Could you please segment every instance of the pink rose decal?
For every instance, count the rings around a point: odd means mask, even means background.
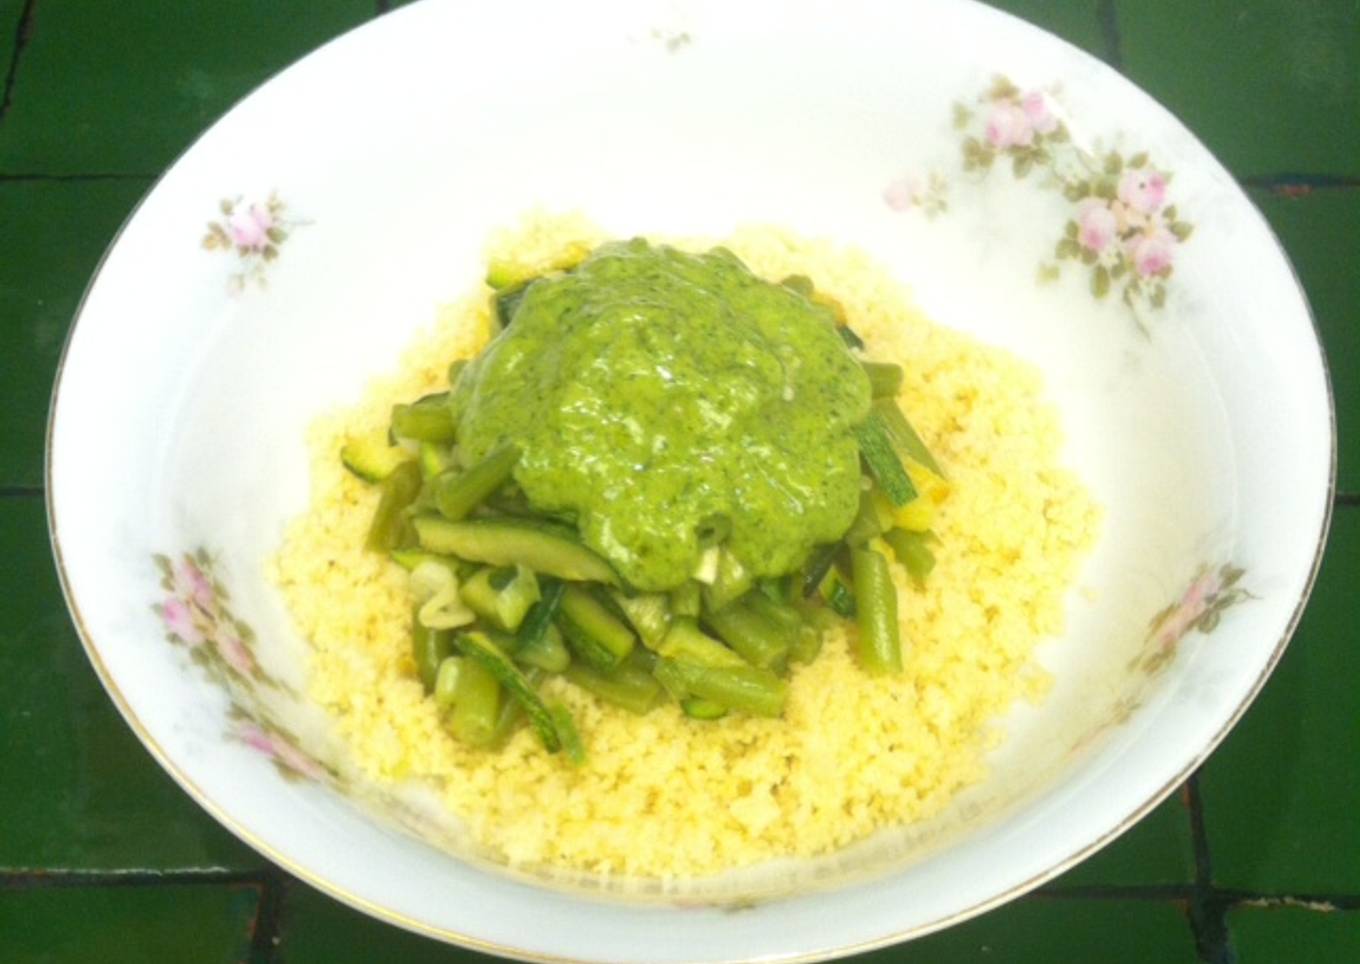
[[[1000,102],[993,107],[986,124],[985,135],[988,142],[995,149],[1002,150],[1013,147],[1029,147],[1033,142],[1034,130],[1028,115],[1023,108],[1011,102]]]
[[[894,180],[886,187],[883,193],[883,198],[888,207],[894,211],[901,212],[908,210],[916,204],[920,193],[920,184],[918,179],[910,176]]]
[[[242,721],[237,728],[237,736],[242,742],[264,755],[284,771],[312,779],[320,779],[327,776],[326,770],[314,759],[297,748],[288,737],[281,734],[271,734],[252,721]]]
[[[161,606],[160,614],[168,632],[177,637],[189,646],[195,646],[203,642],[204,637],[196,624],[192,610],[189,604],[178,598],[167,599]]]
[[[1165,275],[1171,269],[1177,240],[1173,234],[1164,228],[1159,227],[1133,237],[1126,245],[1127,255],[1138,275],[1143,278]]]
[[[1021,107],[1031,128],[1039,134],[1049,134],[1058,128],[1058,119],[1051,111],[1047,97],[1039,90],[1028,92],[1021,100]]]
[[[268,231],[274,226],[274,219],[267,209],[258,204],[251,204],[247,210],[238,210],[229,216],[227,223],[233,243],[239,248],[244,248],[251,251],[262,251],[269,243]]]
[[[174,571],[174,583],[178,593],[204,609],[210,608],[216,603],[213,588],[210,581],[194,561],[186,558]]]
[[[1077,217],[1078,233],[1077,240],[1082,247],[1097,254],[1104,252],[1115,239],[1118,229],[1117,217],[1103,201],[1093,198],[1087,198],[1079,205]]]
[[[1120,201],[1132,210],[1145,214],[1156,214],[1165,204],[1167,186],[1165,177],[1160,173],[1149,168],[1136,168],[1125,171],[1118,184],[1117,195]]]
[[[224,636],[217,641],[217,647],[227,665],[243,676],[249,676],[255,668],[256,664],[252,655],[244,643],[238,636],[232,634]]]

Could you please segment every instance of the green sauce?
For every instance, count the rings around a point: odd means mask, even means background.
[[[528,286],[510,324],[460,376],[452,402],[460,417],[458,436],[464,459],[480,459],[508,440],[522,451],[513,476],[535,509],[574,516],[586,544],[609,560],[628,583],[641,590],[669,590],[691,577],[703,551],[702,537],[727,531],[725,546],[756,576],[778,576],[799,566],[813,545],[840,539],[857,512],[861,478],[858,449],[849,429],[869,412],[868,378],[838,335],[829,311],[789,288],[761,281],[724,248],[697,255],[635,241],[602,245],[572,273],[539,279]]]

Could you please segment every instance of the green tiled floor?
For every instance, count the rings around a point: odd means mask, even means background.
[[[1337,512],[1328,553],[1310,605],[1282,663],[1252,709],[1205,767],[1202,787],[1216,882],[1225,886],[1275,894],[1360,893],[1360,781],[1354,768],[1360,759],[1360,648],[1355,637],[1357,575],[1360,571],[1360,509],[1350,508]]]
[[[26,964],[67,964],[73,962],[108,964],[234,964],[243,960],[249,951],[258,898],[255,888],[193,884],[92,889],[53,886],[0,892],[0,939],[4,961]]]
[[[1199,0],[1187,3],[1137,0],[1118,4],[1124,72],[1172,110],[1238,175],[1299,171],[1354,174],[1360,154],[1360,4],[1352,0]]]
[[[1360,912],[1340,912],[1290,907],[1240,907],[1231,912],[1228,919],[1239,964],[1347,964],[1360,960]]]
[[[29,36],[15,80],[12,105],[0,131],[0,173],[79,174],[97,172],[157,174],[226,109],[268,77],[332,37],[372,17],[373,0],[233,0],[140,0],[134,3],[99,2],[35,3]],[[113,38],[136,43],[137,69],[129,69],[129,47]]]
[[[0,221],[6,236],[13,239],[0,258],[0,312],[4,318],[6,351],[0,351],[0,454],[0,486],[41,485],[46,410],[58,358],[74,312],[88,280],[110,238],[149,185],[150,180],[77,182],[0,182]]]
[[[75,305],[104,246],[153,177],[231,103],[296,57],[390,5],[382,0],[139,0],[0,0],[0,71],[14,63],[22,12],[31,11],[0,125],[0,540],[0,795],[0,962],[168,961],[331,962],[487,960],[382,925],[278,874],[204,815],[153,763],[118,717],[90,670],[63,609],[46,543],[41,496],[43,431],[53,367]],[[1200,776],[1204,833],[1197,838],[1184,795],[1178,792],[1124,836],[1035,895],[917,943],[860,957],[865,962],[1189,962],[1283,964],[1360,960],[1360,910],[1324,911],[1244,904],[1247,896],[1331,898],[1360,909],[1360,777],[1360,658],[1352,614],[1360,555],[1360,502],[1343,498],[1321,581],[1298,637],[1262,698]],[[1331,357],[1341,436],[1341,490],[1360,495],[1360,238],[1360,0],[995,0],[995,4],[1121,67],[1181,116],[1248,185],[1300,270]],[[32,872],[62,874],[34,888]],[[1211,865],[1213,890],[1196,884]]]
[[[0,499],[0,600],[0,723],[0,798],[3,802],[3,829],[0,833],[0,871],[38,869],[115,870],[137,869],[254,868],[262,865],[260,858],[240,844],[186,797],[151,759],[116,712],[95,677],[67,617],[48,551],[43,505],[40,499]],[[0,914],[7,901],[0,891]],[[0,938],[0,961],[5,959]]]

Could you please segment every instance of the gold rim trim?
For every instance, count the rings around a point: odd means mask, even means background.
[[[103,687],[129,727],[157,763],[205,811],[241,841],[301,881],[363,913],[417,934],[481,952],[544,964],[592,964],[590,959],[544,954],[435,926],[360,896],[302,866],[254,834],[213,801],[176,763],[141,721],[109,671],[83,619],[63,558],[53,489],[53,450],[59,398],[68,357],[90,296],[109,257],[132,221],[165,177],[163,172],[138,200],[104,250],[79,301],[61,351],[51,393],[44,455],[44,494],[48,531],[61,589],[83,648]],[[1329,423],[1330,459],[1323,513],[1310,569],[1292,614],[1261,672],[1219,730],[1174,776],[1109,830],[1043,871],[987,899],[939,919],[874,938],[817,951],[766,958],[781,964],[803,964],[865,953],[924,936],[971,919],[1018,898],[1065,872],[1128,830],[1162,802],[1205,762],[1254,702],[1281,659],[1303,615],[1319,574],[1333,518],[1337,483],[1338,447],[1335,399],[1327,357],[1315,315],[1294,265],[1275,231],[1241,187],[1234,185],[1238,198],[1255,213],[1288,269],[1311,327],[1325,389]],[[1153,100],[1215,163],[1216,159],[1185,124]],[[167,174],[205,135],[200,135],[165,169]],[[743,958],[716,959],[709,964],[742,964]],[[1119,80],[1141,90],[1120,74]],[[244,97],[226,112],[232,113]]]

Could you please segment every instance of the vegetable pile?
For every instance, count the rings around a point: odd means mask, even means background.
[[[464,412],[457,389],[469,363],[459,360],[449,368],[450,390],[394,407],[387,435],[349,439],[340,455],[349,471],[381,489],[366,548],[389,556],[409,573],[414,600],[412,643],[416,671],[456,738],[474,746],[495,748],[520,726],[530,725],[545,749],[580,764],[586,750],[567,709],[540,695],[542,681],[555,674],[602,700],[641,715],[670,700],[695,720],[716,720],[730,713],[778,718],[785,707],[790,666],[816,660],[825,631],[841,619],[857,624],[857,661],[870,674],[898,673],[904,664],[890,556],[920,585],[934,566],[930,528],[937,503],[948,489],[944,473],[895,402],[904,375],[899,365],[859,360],[873,397],[867,416],[851,428],[862,466],[858,512],[839,541],[816,546],[800,565],[777,576],[758,575],[725,545],[732,520],[711,518],[697,535],[702,551],[689,579],[661,590],[639,591],[619,575],[619,566],[586,545],[572,517],[536,506],[515,480],[524,453],[509,441],[474,459],[458,444]],[[570,273],[589,252],[575,249],[550,264],[495,263],[489,272],[494,316],[503,331],[512,326],[527,289],[538,280]],[[854,353],[864,349],[838,304],[800,275],[780,283],[818,309]]]

